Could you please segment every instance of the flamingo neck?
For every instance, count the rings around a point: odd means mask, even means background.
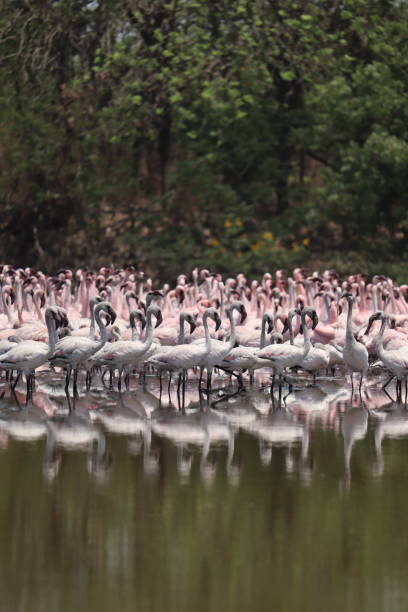
[[[385,330],[386,322],[386,317],[384,317],[383,319],[382,317],[381,327],[375,342],[375,348],[377,352],[377,353],[381,358],[384,353],[383,340],[383,335]]]
[[[230,327],[231,331],[229,341],[229,349],[231,350],[235,347],[236,341],[236,330],[235,323],[233,315],[233,310],[229,310],[228,312],[228,316],[230,323]]]
[[[377,287],[374,285],[372,288],[372,306],[373,312],[376,312],[378,309],[378,296]]]
[[[348,301],[348,311],[347,315],[346,332],[346,343],[350,344],[353,343],[354,339],[353,331],[352,326],[352,303],[351,299],[349,300]]]
[[[321,312],[322,315],[324,312],[324,320],[321,316],[321,322],[324,324],[329,324],[330,322],[331,311],[330,308],[330,299],[328,295],[324,295],[323,298],[323,306]]]
[[[204,313],[203,322],[205,333],[205,337],[206,351],[207,355],[211,350],[211,338],[208,326],[208,315]]]
[[[1,290],[1,295],[3,307],[5,313],[7,317],[8,322],[11,326],[13,323],[13,318],[12,318],[7,299],[6,299],[4,295],[3,290]]]
[[[262,318],[262,325],[261,330],[260,343],[259,348],[262,349],[266,344],[266,318],[264,315]]]
[[[289,335],[290,345],[294,345],[293,331],[292,322],[292,317],[290,317],[288,321],[288,327]]]
[[[145,340],[144,340],[143,344],[146,351],[149,349],[153,341],[153,335],[152,316],[152,312],[148,310],[147,315],[147,323]]]
[[[50,356],[54,353],[57,340],[57,336],[55,322],[53,316],[50,312],[46,312],[45,320],[48,332],[48,340],[49,348],[48,352]]]
[[[37,296],[34,295],[33,302],[36,313],[39,320],[39,321],[43,321],[43,319],[40,307]]]
[[[100,331],[100,341],[98,351],[107,341],[107,330],[105,325],[102,321],[100,317],[99,311],[98,310],[95,314],[95,319]]]
[[[365,286],[363,285],[361,285],[360,290],[360,295],[359,312],[361,313],[365,312],[366,306],[366,302],[365,304],[366,299],[365,292]]]
[[[305,316],[302,321],[303,332],[304,340],[304,347],[303,358],[305,358],[309,352],[311,348],[311,344],[309,336],[309,334],[305,318]]]
[[[89,338],[93,340],[95,339],[95,314],[94,312],[95,304],[94,300],[91,300],[89,305],[90,309],[90,316],[91,320],[90,325]]]
[[[181,313],[179,321],[179,332],[177,342],[177,344],[184,344],[184,340],[185,334],[184,330],[185,326],[185,319],[183,315]]]

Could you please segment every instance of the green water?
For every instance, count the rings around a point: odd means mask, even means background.
[[[112,435],[100,424],[90,425],[103,433],[106,446],[98,459],[97,443],[90,449],[47,448],[47,435],[35,441],[18,440],[4,431],[1,436],[0,467],[0,610],[73,612],[85,610],[210,611],[282,610],[287,611],[391,611],[408,610],[408,528],[405,523],[408,505],[408,433],[405,409],[386,403],[379,392],[363,406],[341,399],[315,411],[303,407],[301,398],[276,411],[301,429],[297,440],[267,442],[249,426],[228,425],[232,433],[230,441],[213,442],[204,458],[202,445],[186,444],[178,451],[175,442],[153,433],[149,442],[139,436]],[[241,408],[243,416],[255,409],[259,398],[264,407],[266,395],[253,395],[250,405],[242,401],[229,406]],[[85,398],[81,401],[84,418],[87,398],[94,411],[95,403],[105,404],[107,397]],[[369,414],[365,408],[385,404],[385,411]],[[271,415],[259,418],[273,429]],[[168,417],[168,407],[153,414]],[[118,397],[111,396],[112,411]]]

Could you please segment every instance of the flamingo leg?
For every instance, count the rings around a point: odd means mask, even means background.
[[[382,389],[384,392],[386,388],[390,383],[393,380],[394,376],[393,374],[386,382],[382,387]]]
[[[128,372],[125,374],[125,378],[124,378],[126,389],[129,390],[130,376],[130,372]]]
[[[73,389],[75,395],[77,392],[77,384],[78,372],[78,368],[76,368],[74,369],[73,384]]]
[[[207,371],[207,388],[208,392],[211,392],[212,386],[212,369],[211,369]]]
[[[21,374],[22,373],[18,372],[16,379],[13,385],[12,386],[12,390],[14,391],[18,382],[19,378],[20,378]],[[12,380],[12,378],[10,381],[10,385]]]
[[[364,374],[363,371],[360,378],[359,389],[359,394],[361,397],[361,393],[363,378]]]
[[[186,379],[186,370],[183,370],[183,381],[182,385],[183,403],[183,407],[184,409],[185,397]]]
[[[65,385],[65,391],[68,391],[69,384],[71,376],[72,368],[72,366],[68,364],[67,369]]]
[[[86,389],[89,390],[91,386],[92,380],[91,370],[87,370],[86,377]]]

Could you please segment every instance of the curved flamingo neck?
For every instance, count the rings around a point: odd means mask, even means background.
[[[383,341],[383,337],[387,320],[386,317],[383,317],[381,323],[381,327],[376,339],[375,344],[375,348],[377,352],[377,353],[381,358],[384,353]]]
[[[153,333],[152,316],[153,312],[148,309],[147,314],[147,319],[146,334],[145,339],[143,343],[143,345],[146,351],[149,349],[153,341]]]
[[[107,341],[107,330],[105,325],[102,321],[100,317],[100,311],[96,309],[95,315],[95,319],[100,331],[100,339],[99,348],[101,348]]]
[[[45,315],[45,320],[48,332],[48,340],[49,348],[48,353],[50,356],[54,353],[57,340],[56,326],[55,323],[52,312],[47,311]]]

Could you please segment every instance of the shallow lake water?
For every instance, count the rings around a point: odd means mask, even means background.
[[[382,392],[377,380],[370,379],[360,401],[341,380],[318,379],[316,387],[306,387],[303,381],[281,402],[257,381],[256,389],[211,407],[205,400],[199,404],[195,381],[187,387],[184,409],[178,409],[175,387],[171,392],[171,404],[165,390],[160,403],[156,378],[148,378],[145,386],[120,393],[99,387],[86,393],[81,385],[78,399],[66,398],[61,379],[44,372],[39,374],[32,402],[26,405],[22,386],[13,397],[4,381],[0,388],[5,393],[0,402],[0,557],[0,610],[73,612],[85,610],[160,611],[208,610],[395,611],[408,609],[408,529],[405,524],[408,505],[408,411]]]

